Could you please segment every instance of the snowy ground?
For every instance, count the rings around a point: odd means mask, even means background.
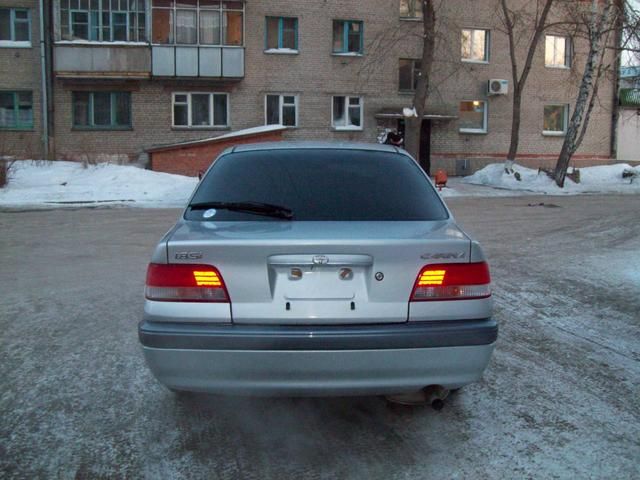
[[[510,198],[452,198],[446,200],[460,224],[482,243],[491,263],[499,336],[496,349],[482,380],[448,397],[444,410],[391,408],[379,397],[316,399],[273,399],[197,396],[182,401],[158,384],[145,366],[135,330],[142,311],[145,270],[155,243],[179,216],[179,210],[105,209],[61,209],[46,211],[0,210],[0,478],[131,479],[398,479],[640,479],[640,268],[640,196],[605,195]]]
[[[10,172],[9,185],[0,190],[0,206],[17,208],[28,207],[45,208],[86,205],[125,205],[141,207],[180,207],[185,204],[198,182],[195,178],[161,173],[130,166],[103,164],[85,166],[75,162],[18,161],[14,163]],[[640,194],[640,177],[633,182],[622,178],[623,170],[632,168],[625,164],[585,168],[581,170],[581,184],[575,184],[568,179],[564,189],[560,189],[544,174],[538,175],[536,170],[515,166],[522,178],[518,182],[513,175],[505,175],[502,164],[492,164],[468,177],[449,179],[448,186],[442,190],[443,197],[506,197],[539,194],[551,195],[608,193],[631,194]],[[640,167],[635,168],[640,174]]]
[[[593,194],[611,193],[622,194],[640,194],[640,166],[633,169],[630,165],[622,163],[611,165],[580,168],[580,183],[575,183],[567,177],[564,188],[558,187],[553,180],[543,172],[539,173],[538,170],[515,165],[513,170],[521,176],[519,181],[514,174],[505,174],[503,163],[489,165],[470,176],[460,179],[461,185],[469,185],[490,187],[495,191],[486,196],[502,196],[494,190],[501,190],[510,194],[521,194],[528,195],[535,194],[558,195]],[[633,170],[637,176],[633,182],[628,178],[623,178],[622,175],[625,170]],[[465,189],[457,185],[452,189],[456,192],[464,194]]]
[[[132,166],[123,166],[104,163],[86,166],[77,162],[57,161],[53,162],[39,161],[17,161],[12,165],[9,176],[9,184],[0,191],[0,205],[8,207],[39,206],[56,207],[103,204],[140,206],[145,207],[179,207],[185,204],[197,183],[196,178],[150,171]]]

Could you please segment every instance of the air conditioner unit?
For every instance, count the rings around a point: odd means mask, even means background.
[[[506,95],[508,92],[508,84],[509,84],[508,80],[502,79],[489,79],[487,87],[487,91],[488,95]]]

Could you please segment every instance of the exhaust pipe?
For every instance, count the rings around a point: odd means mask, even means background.
[[[439,411],[444,407],[444,401],[450,393],[450,390],[440,385],[430,385],[416,392],[387,396],[386,398],[389,402],[402,405],[415,406],[426,405],[430,405],[434,410]]]

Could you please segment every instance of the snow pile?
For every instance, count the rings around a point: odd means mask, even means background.
[[[77,162],[55,161],[17,161],[11,166],[8,185],[0,189],[0,206],[26,206],[42,204],[60,206],[76,206],[80,204],[119,204],[149,207],[173,207],[184,206],[198,182],[196,178],[150,171],[133,166],[122,166],[105,163],[86,166]]]
[[[575,183],[567,177],[564,188],[559,188],[552,179],[543,172],[517,165],[513,166],[514,171],[520,174],[520,182],[516,179],[515,175],[506,174],[504,170],[504,163],[489,165],[470,176],[464,178],[461,182],[470,184],[488,186],[500,189],[559,195],[566,194],[601,193],[640,193],[640,182],[637,178],[633,183],[629,178],[623,179],[622,174],[624,170],[636,170],[640,175],[640,167],[633,168],[627,164],[620,164],[580,168],[580,183]]]

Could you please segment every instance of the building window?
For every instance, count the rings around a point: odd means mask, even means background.
[[[332,127],[338,130],[362,130],[363,105],[362,98],[357,96],[333,96],[332,101]]]
[[[289,50],[297,52],[298,48],[297,40],[298,26],[298,19],[285,17],[267,17],[266,22],[266,50]]]
[[[489,62],[489,49],[490,31],[481,29],[463,29],[461,35],[461,57],[463,61],[476,62]]]
[[[33,103],[31,91],[0,91],[0,128],[15,129],[33,129]]]
[[[243,46],[244,14],[244,1],[188,0],[153,0],[152,17],[152,43],[157,44],[200,45],[216,45]]]
[[[462,133],[487,133],[487,110],[485,101],[477,100],[460,102],[459,113],[459,131]]]
[[[399,91],[413,92],[416,88],[418,79],[421,74],[421,61],[412,59],[399,59]]]
[[[145,0],[60,0],[60,24],[62,40],[86,40],[104,42],[146,42],[146,13]]]
[[[422,18],[423,15],[422,10],[422,0],[400,0],[400,18],[406,18],[415,19]]]
[[[207,93],[194,92],[190,93],[173,93],[172,99],[173,103],[173,127],[203,128],[220,127],[224,127],[228,126],[228,95],[224,93]]]
[[[28,9],[8,8],[0,8],[0,47],[5,46],[31,46],[30,29],[30,12]]]
[[[131,101],[129,92],[73,92],[73,126],[77,128],[98,129],[129,129],[131,126]]]
[[[297,126],[297,96],[293,95],[266,95],[265,100],[265,121],[266,125],[279,124],[293,127]]]
[[[552,35],[546,35],[545,42],[545,66],[550,67],[569,68],[571,64],[571,57],[570,38],[568,37]]]
[[[564,104],[564,105],[544,105],[543,128],[543,134],[548,135],[554,135],[561,136],[566,134],[568,123],[568,105]]]
[[[338,54],[362,54],[363,50],[363,22],[359,21],[335,20],[333,22],[333,53]]]

